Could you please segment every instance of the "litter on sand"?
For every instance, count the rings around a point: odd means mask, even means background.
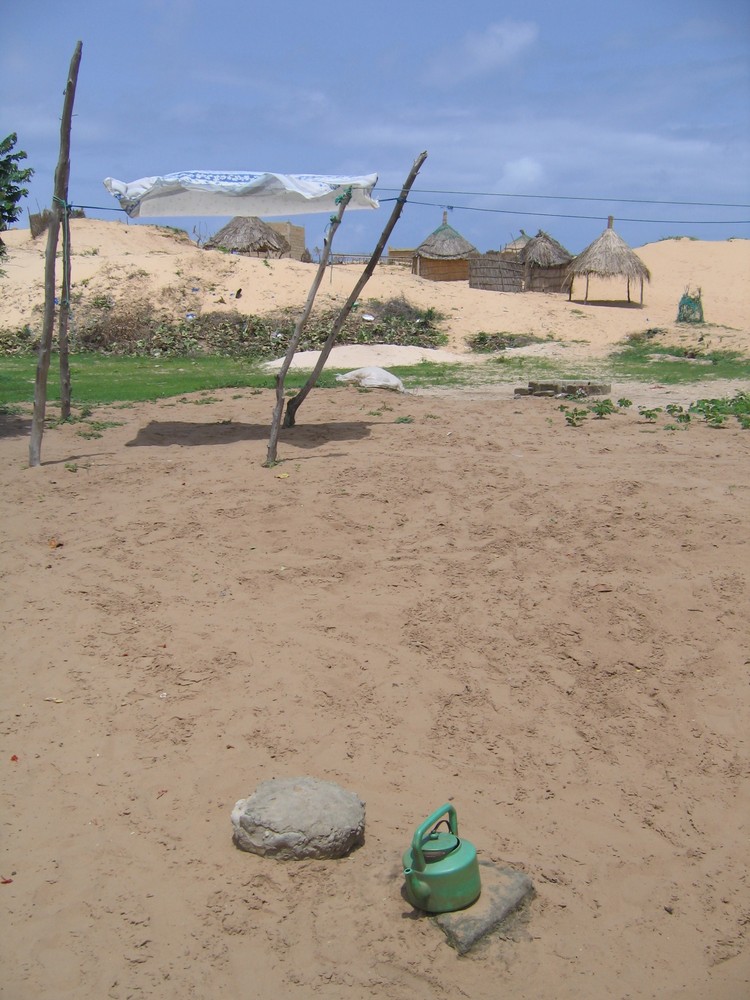
[[[336,381],[343,383],[356,384],[364,388],[383,388],[405,393],[406,390],[401,380],[396,376],[381,367],[369,366],[353,370],[344,374],[336,375]]]

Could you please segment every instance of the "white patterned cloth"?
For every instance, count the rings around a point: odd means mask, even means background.
[[[347,209],[376,209],[380,204],[370,196],[377,181],[377,174],[359,176],[317,175],[304,174],[292,175],[264,172],[186,171],[166,175],[143,178],[127,183],[111,178],[104,179],[104,185],[130,217],[199,216],[251,216],[264,217],[336,211],[338,198],[351,186],[352,197]]]

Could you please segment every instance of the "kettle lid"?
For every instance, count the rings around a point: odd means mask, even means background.
[[[422,852],[427,863],[432,863],[441,860],[459,848],[461,841],[453,832],[438,832],[438,828],[442,823],[438,823],[422,842]]]

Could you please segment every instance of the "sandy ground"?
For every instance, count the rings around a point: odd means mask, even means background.
[[[669,432],[631,413],[569,429],[552,401],[413,396],[351,389],[313,393],[280,443],[281,466],[263,469],[273,394],[228,391],[97,413],[122,424],[87,442],[69,425],[45,432],[42,468],[26,469],[28,426],[19,418],[1,418],[0,473],[5,504],[3,543],[2,803],[3,996],[18,998],[376,997],[381,998],[650,998],[744,1000],[750,988],[748,671],[750,436],[736,427]],[[421,819],[449,798],[479,855],[529,872],[538,893],[521,924],[460,959],[429,919],[418,917],[401,897],[400,857]],[[302,774],[338,781],[367,801],[366,846],[338,862],[280,863],[241,853],[231,844],[231,807],[264,779]]]
[[[402,394],[352,389],[313,392],[280,442],[280,466],[263,468],[274,396],[269,391],[227,390],[96,412],[97,420],[118,422],[91,441],[72,423],[45,431],[41,467],[28,470],[28,419],[0,414],[0,484],[5,503],[0,555],[2,582],[2,974],[0,994],[12,1000],[339,998],[514,1000],[745,1000],[750,994],[749,573],[750,432],[695,423],[679,432],[644,423],[635,411],[569,428],[553,399],[511,399],[511,387]],[[748,345],[747,244],[670,241],[640,250],[655,275],[644,311],[571,304],[552,296],[502,296],[424,282],[393,268],[382,269],[367,294],[435,303],[445,314],[452,352],[495,317],[505,330],[562,329],[569,349],[603,353],[631,328],[671,324],[685,283],[701,284],[714,339]],[[401,895],[401,855],[424,816],[450,799],[481,858],[518,866],[533,878],[537,895],[517,925],[460,959],[430,920],[412,911]],[[220,261],[148,228],[77,222],[75,270],[87,293],[133,288],[182,306],[192,294],[207,308],[241,281],[243,309],[298,302],[310,283],[311,268],[289,262]],[[304,774],[340,782],[367,802],[366,844],[340,862],[279,863],[242,853],[232,845],[230,812],[263,779]],[[0,326],[36,319],[40,250],[15,231]],[[627,386],[633,401],[681,402],[738,388],[703,384],[699,390]],[[337,268],[324,294],[343,298],[352,270]],[[389,360],[349,353],[347,366]]]

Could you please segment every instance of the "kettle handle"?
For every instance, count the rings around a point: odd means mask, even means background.
[[[457,815],[453,805],[447,803],[430,815],[416,830],[412,842],[412,869],[416,871],[423,871],[426,865],[422,845],[430,831],[444,815],[448,814],[450,831],[454,836],[458,836]]]

